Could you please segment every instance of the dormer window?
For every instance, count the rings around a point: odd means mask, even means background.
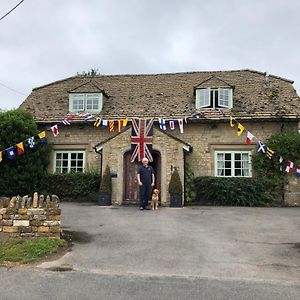
[[[69,111],[72,112],[86,111],[87,112],[101,112],[103,104],[103,97],[102,93],[72,93],[70,94],[69,95]]]
[[[207,108],[211,108],[215,109],[220,108],[232,108],[232,89],[230,88],[197,88],[196,91],[196,109]]]

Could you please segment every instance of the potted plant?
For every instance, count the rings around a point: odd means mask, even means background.
[[[183,206],[182,199],[183,190],[182,185],[178,171],[175,169],[171,176],[171,180],[170,181],[168,190],[170,195],[170,207],[181,207]]]
[[[107,165],[103,175],[102,178],[100,186],[99,194],[98,199],[98,205],[103,206],[107,206],[112,204],[111,200],[112,188],[112,182],[110,169],[109,165]]]

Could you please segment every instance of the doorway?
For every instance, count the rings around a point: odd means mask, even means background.
[[[136,176],[140,163],[131,163],[131,152],[127,151],[124,155],[123,162],[124,170],[123,195],[123,200],[122,204],[127,205],[138,205],[139,201],[139,188],[137,182]],[[153,151],[152,155],[153,157],[153,162],[149,162],[149,165],[151,165],[154,171],[155,177],[155,188],[161,189],[161,157],[159,151]]]

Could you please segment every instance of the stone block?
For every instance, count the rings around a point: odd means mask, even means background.
[[[16,196],[15,196],[13,197],[12,197],[9,204],[9,208],[14,208],[16,204]]]
[[[45,212],[46,211],[42,208],[30,208],[29,210],[28,208],[27,214],[30,215],[43,215]]]
[[[21,208],[25,208],[28,198],[28,195],[24,196],[23,195],[21,202]]]
[[[46,214],[51,215],[61,215],[61,209],[59,208],[47,208],[46,210]]]
[[[6,214],[13,215],[18,213],[18,209],[14,208],[7,208]]]
[[[41,233],[48,233],[49,231],[49,227],[45,226],[39,226],[38,228],[38,232]]]
[[[3,217],[0,213],[0,220],[4,219],[3,218]]]
[[[43,224],[43,226],[60,226],[60,223],[62,222],[58,221],[44,221]]]
[[[19,226],[18,228],[18,232],[21,233],[31,233],[32,231],[32,227],[30,226]]]
[[[2,232],[2,226],[0,226],[0,232]]]
[[[23,215],[27,214],[27,208],[19,208],[18,210],[18,214]]]
[[[31,226],[32,230],[32,232],[37,232],[38,231],[38,227],[36,226]]]
[[[61,227],[59,226],[54,226],[50,227],[50,230],[48,230],[52,233],[60,233],[61,231]]]
[[[44,200],[44,195],[40,195],[39,198],[39,208],[43,208],[44,206],[44,202],[45,198]]]
[[[47,216],[45,215],[33,215],[32,218],[34,220],[43,221],[47,219]]]
[[[13,225],[13,221],[11,220],[1,220],[0,223],[1,226],[12,226]]]
[[[26,204],[26,208],[30,208],[32,203],[32,197],[29,197],[27,200]]]
[[[47,215],[46,218],[47,221],[61,221],[61,215]]]
[[[3,226],[2,229],[3,227],[3,232],[6,233],[17,233],[18,231],[18,227],[10,226]]]
[[[34,233],[20,233],[20,236],[25,238],[29,238],[34,237]]]
[[[31,221],[27,220],[13,220],[13,226],[29,226],[29,222]]]
[[[49,208],[51,207],[51,200],[50,195],[47,195],[46,200],[46,207]]]
[[[30,225],[33,226],[43,226],[44,220],[30,220]]]

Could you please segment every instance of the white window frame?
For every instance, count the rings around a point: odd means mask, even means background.
[[[103,94],[101,93],[73,93],[69,94],[69,111],[72,112],[79,112],[83,111],[88,112],[100,112],[102,111],[103,103]],[[92,108],[88,108],[88,101],[92,99],[88,99],[92,97],[94,101],[97,96],[98,100],[98,108],[96,109]],[[82,98],[83,100],[83,106],[80,108],[74,108],[74,101],[76,100],[80,100],[76,98]]]
[[[236,150],[230,151],[232,150],[216,150],[215,152],[214,165],[215,173],[215,177],[252,177],[252,160],[251,162],[252,155],[252,151]],[[231,170],[231,175],[225,175],[224,171],[224,175],[218,174],[218,170],[222,170],[221,169],[225,170],[225,165],[220,168],[218,162],[218,154],[229,154],[231,155],[230,162],[230,168],[226,168]],[[248,175],[235,175],[235,171],[237,170],[235,167],[235,162],[236,162],[235,158],[235,154],[241,154],[242,157],[244,153],[248,155],[248,160],[242,160],[241,158],[241,174],[243,169],[242,165],[243,163],[244,161],[248,166],[248,168],[244,168],[244,169],[249,171]]]
[[[196,89],[196,109],[206,108],[210,108],[211,102],[211,91],[218,91],[218,106],[224,108],[229,108],[229,109],[233,107],[233,90],[230,88],[207,88],[203,89],[199,88],[200,89]],[[212,98],[213,105],[213,109],[217,108],[216,107],[216,100]],[[215,93],[213,93],[213,97],[215,97]],[[225,102],[226,100],[227,104]]]
[[[81,171],[77,171],[77,163],[75,172],[81,172],[82,174],[85,170],[85,151],[83,150],[56,150],[54,151],[53,160],[53,173],[63,174],[62,169],[62,166],[57,166],[57,155],[58,153],[65,154],[67,153],[68,155],[68,167],[67,165],[68,170],[67,173],[71,172],[71,154],[75,153],[79,154],[83,154],[82,165],[82,172]],[[60,168],[61,170],[60,172],[57,172],[57,168]]]

